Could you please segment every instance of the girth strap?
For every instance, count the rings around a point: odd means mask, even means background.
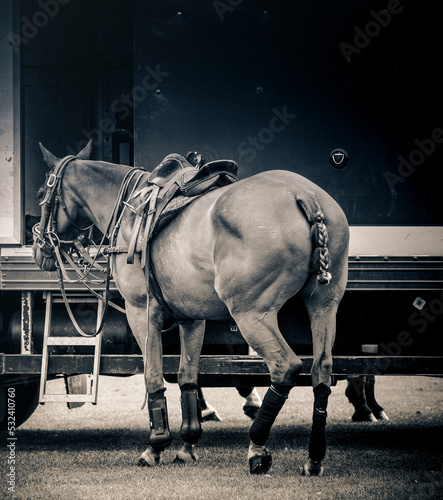
[[[158,210],[156,207],[158,194],[160,190],[160,186],[154,186],[150,195],[148,211],[143,211],[139,216],[134,227],[133,232],[128,250],[128,255],[127,260],[128,264],[133,264],[134,260],[134,254],[138,245],[142,247],[142,268],[145,268],[146,258],[146,245],[142,246],[142,242],[148,242],[153,228],[154,214],[158,219]],[[143,236],[141,232],[143,227],[142,223],[144,223]]]

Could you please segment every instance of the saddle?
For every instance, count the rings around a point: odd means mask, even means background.
[[[187,153],[196,159],[195,165],[179,154],[170,154],[148,175],[143,175],[136,190],[124,205],[137,215],[137,219],[134,225],[128,249],[111,248],[110,252],[127,251],[127,263],[133,264],[135,253],[140,253],[141,263],[148,283],[149,289],[163,308],[180,323],[191,320],[178,318],[165,301],[160,287],[152,269],[150,261],[150,247],[153,237],[179,214],[184,208],[204,194],[213,189],[228,185],[238,180],[237,176],[238,166],[233,160],[217,160],[205,164],[201,156],[195,153]]]
[[[217,160],[202,165],[199,163],[196,165],[192,164],[184,157],[178,154],[170,154],[152,171],[149,177],[150,182],[162,188],[166,187],[170,184],[176,184],[182,195],[189,196],[193,196],[205,193],[211,187],[217,184],[219,187],[237,181],[238,164],[231,160]]]
[[[204,164],[200,160],[195,166],[184,157],[178,154],[170,154],[152,171],[129,200],[125,203],[138,217],[133,230],[127,256],[127,263],[133,263],[135,253],[141,253],[141,263],[144,270],[149,264],[149,248],[151,239],[188,205],[202,195],[212,189],[230,184],[237,181],[238,165],[232,160],[217,160]]]

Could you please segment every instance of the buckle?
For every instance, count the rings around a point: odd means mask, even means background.
[[[57,178],[55,174],[53,173],[49,175],[47,182],[47,187],[52,188],[55,184]]]
[[[37,246],[41,249],[43,249],[47,244],[45,240],[41,237],[39,237],[41,236],[37,237],[36,242]]]

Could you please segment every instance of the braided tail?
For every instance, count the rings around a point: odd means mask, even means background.
[[[329,284],[332,276],[329,272],[330,256],[327,246],[328,240],[328,233],[327,228],[324,222],[325,217],[317,200],[312,192],[308,191],[296,196],[297,203],[304,213],[306,217],[311,224],[311,236],[313,244],[313,251],[311,261],[311,267],[317,274],[317,279],[320,284]]]

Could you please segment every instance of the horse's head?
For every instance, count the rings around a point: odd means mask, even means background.
[[[55,254],[56,248],[63,245],[71,246],[76,238],[87,228],[82,228],[85,223],[85,218],[80,209],[71,190],[62,185],[62,181],[65,168],[71,161],[78,159],[89,159],[92,149],[92,141],[89,141],[86,147],[75,156],[70,156],[63,158],[56,157],[40,144],[44,160],[50,168],[46,175],[46,180],[38,190],[37,195],[41,208],[41,218],[39,223],[33,227],[34,241],[32,249],[35,262],[42,269],[46,271],[56,271],[56,259]]]

